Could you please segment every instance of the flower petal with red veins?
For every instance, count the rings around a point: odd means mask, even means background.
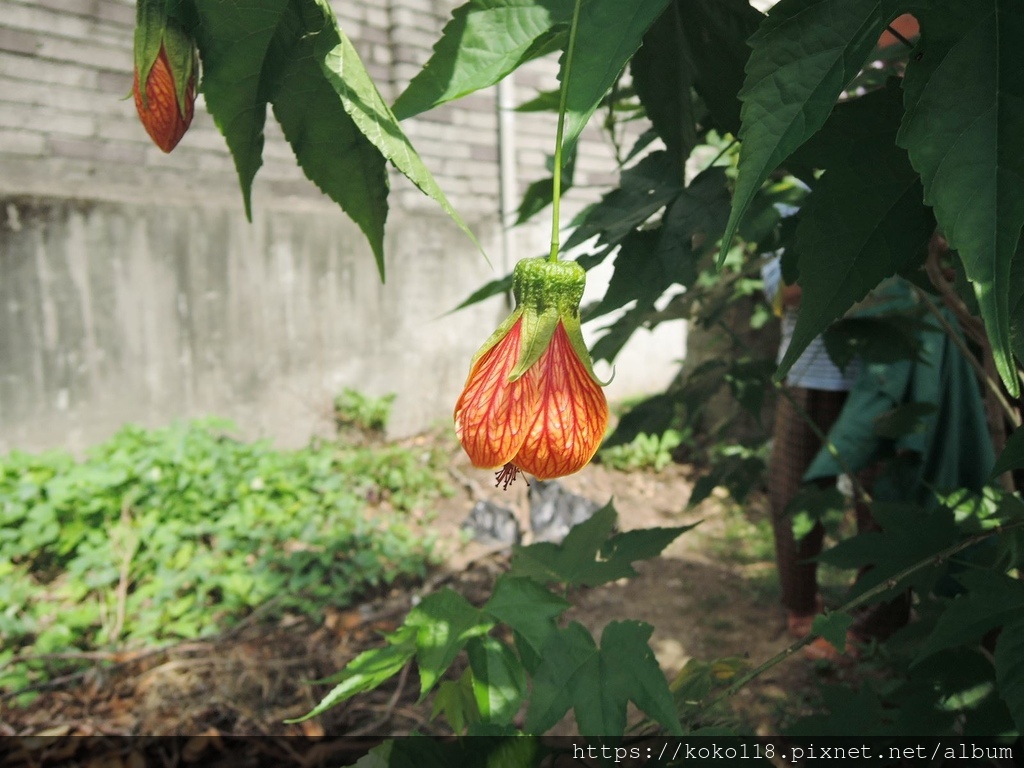
[[[464,389],[457,402],[454,413],[456,434],[474,465],[480,468],[493,468],[502,466],[513,459],[525,439],[528,422],[538,408],[539,392],[526,375],[513,382],[507,380],[520,355],[522,319],[511,327],[507,335],[480,357],[472,367]]]
[[[608,423],[608,405],[602,389],[593,379],[573,348],[563,325],[559,322],[547,350],[521,380],[532,379],[540,394],[540,401],[524,442],[513,460],[518,467],[542,480],[568,475],[579,471],[590,461],[603,439]]]

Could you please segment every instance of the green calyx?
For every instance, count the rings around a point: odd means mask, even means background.
[[[585,287],[586,275],[582,267],[575,262],[565,261],[552,262],[542,257],[520,260],[514,269],[512,290],[516,301],[516,308],[494,333],[477,354],[477,359],[491,348],[507,334],[518,320],[522,319],[520,355],[517,363],[510,373],[509,380],[515,381],[537,362],[548,346],[559,323],[563,326],[574,350],[595,382],[604,385],[594,373],[590,356],[582,336],[579,309]]]
[[[134,63],[139,79],[139,89],[144,108],[149,106],[146,85],[153,66],[163,48],[174,79],[176,95],[180,115],[185,116],[188,110],[187,93],[189,85],[194,79],[197,64],[195,44],[181,6],[177,0],[137,0],[137,20],[134,38]]]

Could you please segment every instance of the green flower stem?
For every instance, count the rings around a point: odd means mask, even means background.
[[[558,117],[556,133],[556,144],[554,157],[553,180],[551,248],[549,258],[552,262],[557,261],[560,247],[559,236],[561,184],[564,126],[568,91],[579,16],[582,0],[575,0],[565,57],[565,63],[563,80],[561,85]]]

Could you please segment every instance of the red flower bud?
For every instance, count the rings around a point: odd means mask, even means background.
[[[575,262],[549,262],[543,259],[528,259],[517,263],[513,285],[517,307],[475,357],[464,389],[456,404],[454,416],[457,436],[475,466],[486,468],[506,467],[497,474],[507,485],[519,470],[546,480],[578,472],[590,461],[602,441],[608,422],[608,406],[600,383],[596,378],[580,332],[579,305],[586,274]]]
[[[194,110],[197,64],[196,46],[187,24],[180,17],[169,12],[166,0],[137,0],[136,9],[137,20],[134,41],[134,72],[133,95],[139,117],[144,127],[157,146],[165,152],[173,150],[190,125]]]
[[[177,96],[177,86],[164,47],[161,46],[158,56],[149,72],[144,95],[141,91],[139,69],[135,70],[133,93],[138,114],[145,129],[156,145],[166,153],[171,152],[186,132],[193,118],[195,91],[195,74],[193,69],[186,86],[183,112]]]

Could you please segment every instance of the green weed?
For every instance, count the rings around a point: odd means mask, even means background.
[[[278,606],[316,617],[327,606],[345,606],[360,594],[404,577],[423,577],[434,546],[409,520],[443,492],[440,457],[433,452],[386,445],[371,448],[320,443],[297,451],[276,450],[266,441],[247,443],[231,438],[232,424],[209,420],[153,430],[129,425],[79,463],[63,452],[34,455],[16,452],[0,459],[0,648],[0,690],[17,690],[38,680],[46,671],[36,662],[11,663],[11,659],[103,647],[144,646],[213,634],[273,598]]]

